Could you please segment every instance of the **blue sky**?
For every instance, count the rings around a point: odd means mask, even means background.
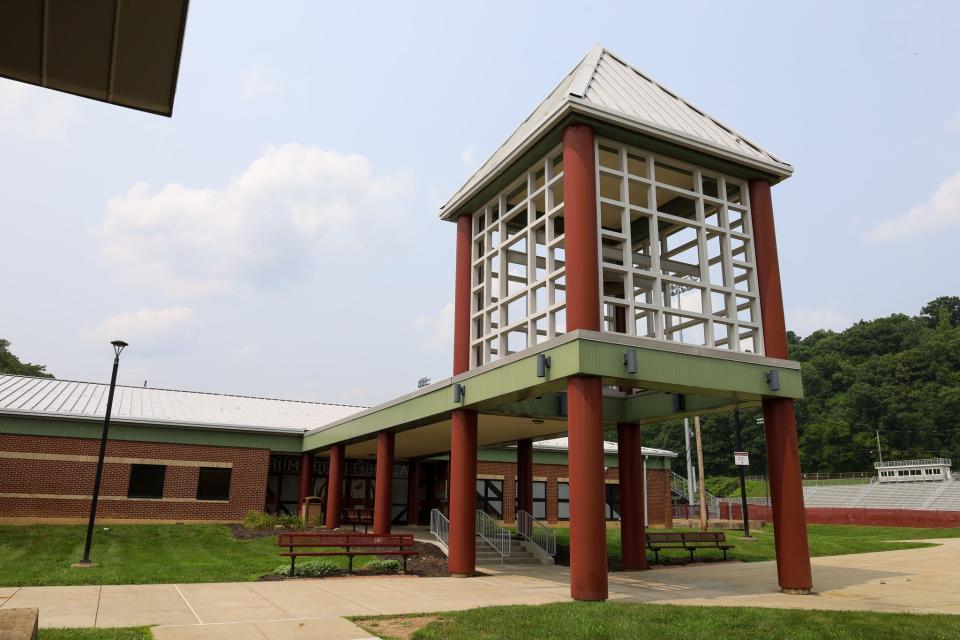
[[[290,2],[270,4],[191,2],[174,117],[167,119],[0,80],[0,205],[3,270],[0,333],[23,359],[46,364],[57,377],[100,381],[110,374],[109,338],[125,337],[131,344],[121,366],[121,382],[173,388],[368,404],[414,389],[420,376],[449,376],[454,227],[437,219],[437,209],[596,42],[796,166],[794,177],[773,189],[788,326],[803,334],[895,312],[916,313],[926,300],[958,292],[956,236],[960,223],[960,39],[960,3],[565,3],[385,4]]]

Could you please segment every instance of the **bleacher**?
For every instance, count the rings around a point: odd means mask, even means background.
[[[847,507],[885,509],[921,509],[951,511],[960,511],[960,480],[955,479],[945,482],[881,483],[858,485],[815,486],[804,488],[804,502],[807,507]]]

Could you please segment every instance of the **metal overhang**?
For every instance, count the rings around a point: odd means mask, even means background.
[[[189,0],[17,0],[0,3],[0,76],[11,79],[126,107],[166,116],[172,115]]]

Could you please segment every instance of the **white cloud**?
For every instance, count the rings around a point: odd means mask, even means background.
[[[111,199],[98,232],[103,242],[102,257],[116,268],[118,279],[129,285],[158,287],[174,295],[204,295],[236,292],[246,286],[274,286],[280,282],[300,278],[321,250],[336,251],[353,241],[362,242],[363,236],[347,237],[346,231],[361,230],[365,233],[390,233],[389,222],[398,219],[413,189],[413,179],[405,173],[376,174],[367,157],[296,144],[269,149],[232,182],[222,188],[193,188],[171,183],[157,191],[141,181],[125,195]]]
[[[879,242],[900,240],[907,237],[925,234],[946,227],[960,224],[960,171],[942,182],[928,202],[914,207],[901,217],[885,221],[869,229],[866,235],[871,239]]]
[[[452,352],[453,342],[454,316],[454,305],[452,302],[447,304],[436,313],[432,315],[419,315],[414,320],[414,327],[428,334],[426,341],[428,349],[438,352]]]
[[[476,169],[476,150],[474,145],[470,145],[460,150],[460,158],[465,167],[471,170]]]
[[[260,354],[263,350],[262,346],[255,344],[247,344],[239,347],[234,351],[234,357],[239,360],[252,358]]]
[[[67,130],[79,120],[79,107],[75,103],[79,98],[19,82],[0,79],[0,132],[12,134],[25,139],[55,141],[63,139]]]
[[[842,330],[850,326],[851,322],[846,316],[836,309],[831,307],[800,307],[788,311],[786,314],[787,328],[802,336],[807,336],[819,329]]]
[[[954,132],[960,132],[960,110],[958,110],[953,116],[949,118],[946,124],[946,130]]]
[[[254,99],[271,95],[275,93],[276,89],[275,83],[267,76],[265,67],[263,62],[257,62],[254,66],[247,71],[243,79],[244,87],[244,96],[248,99]]]
[[[106,342],[116,339],[127,341],[137,349],[150,349],[165,341],[172,341],[184,331],[196,324],[195,313],[193,309],[183,306],[154,309],[143,309],[133,312],[116,315],[101,322],[92,330],[87,332],[88,337],[97,341]]]

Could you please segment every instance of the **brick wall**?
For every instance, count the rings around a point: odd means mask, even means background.
[[[672,504],[669,471],[658,469],[647,469],[648,522],[652,526],[672,527]],[[502,476],[504,481],[503,496],[504,521],[511,524],[515,519],[515,485],[517,480],[515,463],[503,462],[478,461],[478,476]],[[558,523],[558,481],[567,481],[569,474],[568,467],[564,465],[534,464],[534,477],[536,482],[546,480],[546,501],[547,523]],[[605,480],[618,480],[618,469],[609,467],[605,473]]]
[[[258,449],[127,441],[109,441],[98,507],[98,520],[213,521],[229,522],[242,520],[246,511],[264,509],[269,458],[268,449]],[[75,438],[0,434],[0,518],[7,520],[32,519],[55,519],[59,521],[85,521],[89,508],[99,448],[99,440]],[[127,495],[131,466],[135,464],[167,464],[162,499],[130,499]],[[196,500],[199,469],[204,465],[232,467],[229,501]]]

